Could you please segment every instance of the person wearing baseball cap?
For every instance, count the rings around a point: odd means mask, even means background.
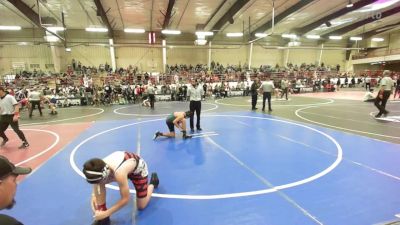
[[[14,198],[16,193],[17,184],[16,179],[18,175],[23,175],[28,174],[32,171],[31,168],[27,168],[21,167],[16,166],[12,163],[4,156],[0,156],[0,210],[5,209],[10,209],[14,206],[15,202]],[[0,214],[0,224],[3,225],[24,225],[14,218],[7,215]]]

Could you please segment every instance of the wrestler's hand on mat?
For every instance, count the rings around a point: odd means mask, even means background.
[[[104,211],[96,210],[95,212],[94,219],[97,220],[101,220],[106,218],[110,216],[108,212],[108,210]]]

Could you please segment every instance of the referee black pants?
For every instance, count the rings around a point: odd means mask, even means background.
[[[11,127],[22,141],[25,142],[27,142],[23,132],[19,129],[18,119],[17,121],[13,121],[13,116],[15,115],[1,115],[0,124],[0,137],[4,138],[2,139],[4,140],[8,140],[7,135],[6,137],[5,132],[10,124]]]
[[[268,101],[268,107],[269,111],[272,111],[271,104],[271,92],[263,92],[263,105],[262,110],[265,110],[265,103],[267,99]]]
[[[193,129],[194,129],[194,112],[196,112],[197,121],[196,126],[197,129],[201,128],[200,123],[201,104],[201,101],[190,101],[190,110],[192,113],[191,117],[190,118],[190,128]]]
[[[256,109],[257,101],[257,94],[252,94],[252,110],[255,110]]]
[[[35,106],[37,106],[39,111],[40,115],[42,115],[41,107],[40,105],[40,101],[30,101],[31,105],[31,107],[29,113],[30,118],[32,115],[32,113],[35,108]]]
[[[386,114],[389,112],[386,109],[386,104],[391,94],[391,91],[384,91],[383,94],[383,98],[381,99],[377,96],[374,102],[375,106],[379,109],[379,114],[378,112],[377,116],[381,116],[382,114]]]
[[[155,95],[153,94],[149,94],[150,105],[151,109],[154,109]]]

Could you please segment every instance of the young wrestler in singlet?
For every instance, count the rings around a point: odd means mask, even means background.
[[[186,118],[190,118],[192,114],[191,110],[186,112],[175,112],[170,114],[166,119],[166,123],[169,129],[169,133],[163,133],[159,131],[157,131],[154,135],[153,139],[155,139],[159,137],[160,136],[171,137],[175,137],[175,127],[176,127],[182,132],[184,140],[185,139],[191,138],[191,136],[186,134]]]
[[[116,151],[103,159],[95,158],[88,160],[83,167],[83,172],[87,181],[93,185],[93,191],[91,201],[91,206],[94,213],[95,222],[91,225],[109,225],[110,221],[109,217],[128,203],[130,197],[128,179],[132,181],[136,191],[137,203],[137,208],[140,210],[144,209],[148,204],[154,189],[158,187],[159,181],[156,173],[152,173],[149,185],[148,183],[148,171],[146,162],[136,154],[122,151]],[[106,194],[105,185],[112,182],[117,182],[120,190],[121,199],[107,210],[106,203]]]

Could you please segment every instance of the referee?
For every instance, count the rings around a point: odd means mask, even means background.
[[[15,98],[7,93],[5,91],[4,87],[0,86],[0,107],[1,111],[0,126],[0,135],[3,139],[2,144],[1,142],[0,147],[3,147],[9,140],[5,134],[5,132],[10,124],[12,128],[18,136],[22,141],[23,142],[19,149],[24,149],[28,147],[29,147],[29,145],[26,139],[24,134],[19,128],[18,122],[19,116],[19,105]]]
[[[196,126],[197,130],[200,131],[202,130],[200,124],[201,103],[201,99],[204,94],[204,90],[202,86],[196,81],[198,80],[193,80],[192,82],[192,86],[190,87],[188,91],[188,95],[190,98],[190,110],[192,113],[190,117],[190,125],[191,133],[195,132],[194,131],[194,112],[196,112],[197,121]]]
[[[390,112],[386,110],[386,104],[394,88],[394,83],[390,76],[391,72],[389,70],[385,70],[383,73],[383,77],[384,76],[381,80],[380,85],[380,89],[376,98],[374,102],[375,106],[379,109],[379,113],[374,117],[378,118],[383,115],[385,116]]]
[[[263,91],[263,106],[262,111],[265,111],[265,104],[267,98],[268,100],[268,111],[270,112],[272,111],[271,102],[271,94],[275,87],[273,81],[271,81],[269,76],[266,76],[266,81],[264,81],[259,89]]]
[[[154,109],[155,97],[155,90],[154,86],[150,83],[147,88],[147,93],[149,98],[150,104],[151,109]]]

